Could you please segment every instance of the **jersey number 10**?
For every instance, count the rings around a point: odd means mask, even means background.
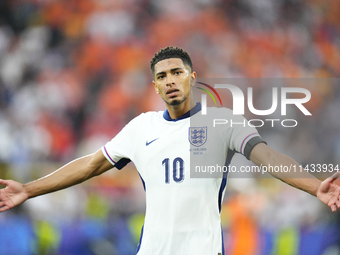
[[[177,183],[179,183],[183,181],[184,179],[184,162],[182,158],[178,157],[173,160],[173,165],[172,163],[173,169],[173,180]],[[169,163],[169,158],[165,158],[162,162],[162,164],[165,168],[165,183],[170,183],[169,177],[170,179]]]

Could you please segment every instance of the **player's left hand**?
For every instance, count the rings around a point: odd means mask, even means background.
[[[335,182],[339,177],[340,179],[340,172],[338,172],[333,175],[322,182],[318,189],[317,194],[318,199],[321,201],[325,204],[331,208],[332,212],[335,212],[339,207],[340,209],[340,186],[338,186]]]

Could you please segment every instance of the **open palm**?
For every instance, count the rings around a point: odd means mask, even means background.
[[[335,182],[339,177],[340,179],[340,172],[339,172],[328,178],[324,181],[321,184],[319,188],[317,193],[317,197],[325,204],[329,206],[332,210],[334,213],[339,207],[340,209],[340,186],[338,186]]]
[[[24,202],[28,197],[25,191],[24,187],[21,183],[10,180],[1,180],[0,178],[0,184],[7,186],[3,189],[0,189],[0,212],[2,212],[14,207]]]

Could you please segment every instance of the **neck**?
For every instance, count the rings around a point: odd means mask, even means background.
[[[166,104],[167,109],[169,114],[172,119],[176,119],[180,117],[192,109],[196,104],[196,102],[190,92],[190,96],[184,101],[181,104],[177,105],[172,105]]]

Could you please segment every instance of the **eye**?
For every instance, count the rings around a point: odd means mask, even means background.
[[[179,71],[175,71],[174,74],[177,75],[181,74],[183,72]]]
[[[159,80],[164,78],[164,75],[161,75],[157,76],[157,79]]]

